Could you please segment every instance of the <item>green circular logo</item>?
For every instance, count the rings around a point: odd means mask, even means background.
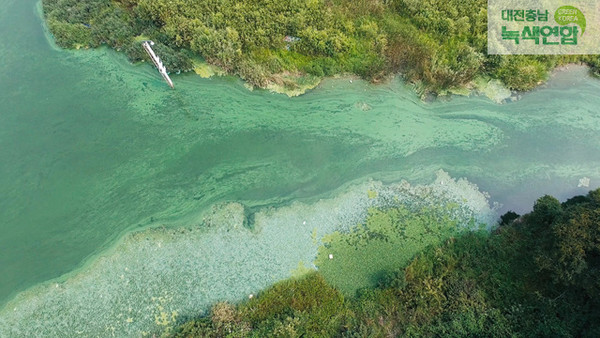
[[[564,26],[572,23],[578,25],[582,30],[582,36],[585,31],[586,25],[586,20],[584,14],[577,8],[573,6],[562,6],[557,9],[554,15],[555,21],[560,25]]]

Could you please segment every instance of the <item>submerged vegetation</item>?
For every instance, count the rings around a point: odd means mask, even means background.
[[[405,262],[399,262],[380,276],[377,286],[364,288],[352,296],[344,293],[332,286],[336,280],[318,272],[313,272],[300,278],[280,282],[256,297],[238,305],[219,303],[213,307],[210,316],[190,321],[180,327],[174,335],[184,337],[343,336],[347,337],[420,336],[583,336],[594,337],[600,335],[600,189],[561,203],[550,195],[538,199],[532,212],[521,217],[511,212],[502,217],[502,224],[492,233],[483,230],[461,232],[427,247]],[[398,209],[372,211],[368,227],[386,228],[397,219]]]
[[[320,247],[316,261],[320,274],[328,280],[330,284],[347,295],[353,296],[359,289],[376,287],[380,280],[390,271],[395,269],[399,266],[405,266],[418,252],[431,245],[437,244],[450,237],[471,229],[460,225],[458,221],[448,216],[452,211],[452,206],[440,207],[427,207],[416,212],[404,206],[382,209],[376,208],[371,209],[365,224],[360,225],[348,233],[336,232],[323,238],[325,245]]]
[[[104,44],[125,52],[133,62],[145,58],[138,42],[143,39],[153,39],[166,67],[172,71],[190,71],[194,66],[192,61],[199,56],[230,73],[239,75],[254,86],[265,87],[273,83],[294,87],[290,75],[327,76],[342,73],[353,73],[372,81],[378,81],[390,74],[398,72],[425,92],[438,92],[470,83],[478,75],[499,79],[512,89],[521,90],[531,89],[546,78],[548,71],[561,64],[572,62],[586,62],[597,74],[600,68],[600,58],[596,56],[510,56],[486,55],[487,2],[483,0],[260,0],[245,1],[224,0],[43,0],[44,10],[48,24],[58,44],[66,48],[96,47]]]

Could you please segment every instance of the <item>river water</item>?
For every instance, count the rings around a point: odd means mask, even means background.
[[[589,77],[583,66],[555,73],[549,83],[514,102],[498,105],[483,97],[460,97],[428,103],[420,101],[410,88],[397,79],[378,86],[346,78],[326,80],[309,94],[293,98],[260,90],[250,91],[235,77],[205,79],[189,74],[173,76],[176,90],[170,90],[150,65],[131,65],[122,55],[106,49],[71,51],[57,50],[47,38],[34,0],[0,0],[0,307],[0,335],[27,335],[27,330],[14,328],[15,322],[36,327],[31,321],[53,321],[52,312],[32,316],[53,301],[49,294],[52,287],[62,290],[66,307],[74,288],[84,293],[93,294],[81,280],[117,265],[128,271],[132,265],[145,263],[143,252],[163,242],[176,252],[202,244],[240,251],[239,256],[268,257],[269,244],[279,236],[302,236],[277,223],[270,236],[243,231],[225,241],[220,231],[190,234],[198,241],[185,244],[168,231],[158,235],[155,229],[127,236],[133,230],[159,226],[188,226],[218,202],[241,202],[223,207],[252,220],[271,209],[273,220],[281,210],[294,210],[297,217],[308,217],[333,207],[342,219],[341,211],[354,208],[343,201],[357,197],[352,192],[405,180],[415,184],[433,183],[440,168],[454,178],[463,177],[489,194],[489,204],[496,204],[498,213],[511,209],[526,213],[541,194],[552,194],[562,199],[600,187],[600,81]],[[291,270],[286,266],[274,272],[257,263],[245,289],[232,281],[225,299],[234,299],[283,277]],[[164,311],[174,294],[148,293],[158,312],[155,322],[159,326],[190,314]],[[75,335],[77,331],[93,335],[141,333],[102,323],[104,334],[63,324],[47,334]],[[285,264],[309,263],[312,247],[291,249]],[[233,268],[210,258],[217,250],[200,254],[216,275]],[[138,250],[137,261],[122,262],[128,250],[143,237],[152,244]],[[115,314],[123,324],[140,320],[135,315]],[[158,274],[168,264],[155,257]],[[199,308],[220,298],[216,295],[205,299]],[[254,253],[251,237],[264,251]],[[106,304],[126,304],[124,300],[113,299]],[[282,250],[294,242],[282,242]],[[164,283],[183,277],[171,276]]]

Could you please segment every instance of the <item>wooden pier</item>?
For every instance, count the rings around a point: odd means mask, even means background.
[[[142,45],[150,57],[161,75],[171,88],[175,88],[174,87],[173,83],[169,76],[165,67],[160,59],[154,52],[151,47],[155,43],[151,41],[143,41]]]

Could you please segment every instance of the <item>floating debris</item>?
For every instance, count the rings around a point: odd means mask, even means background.
[[[579,178],[579,182],[578,187],[586,187],[586,188],[590,186],[590,178],[586,177],[584,177],[580,179]]]

